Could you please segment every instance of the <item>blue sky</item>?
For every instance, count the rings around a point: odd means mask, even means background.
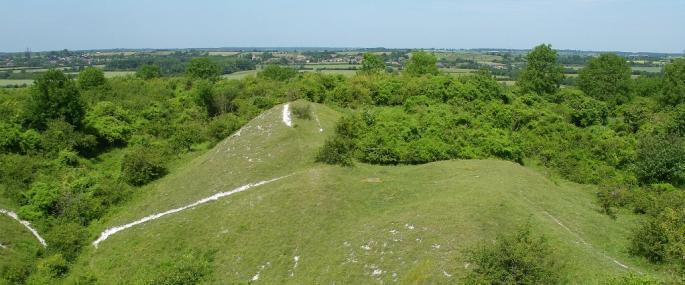
[[[256,0],[234,1],[204,0],[183,1],[171,0],[3,0],[0,22],[0,51],[22,51],[27,47],[33,50],[124,48],[184,48],[240,46],[251,47],[293,46],[423,48],[528,48],[540,43],[551,43],[555,48],[564,49],[676,52],[685,51],[685,0],[452,0],[378,0],[314,1]]]

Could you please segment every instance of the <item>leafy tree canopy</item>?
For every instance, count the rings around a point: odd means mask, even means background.
[[[663,89],[662,103],[668,105],[674,106],[681,103],[685,102],[685,59],[675,59],[672,63],[665,66],[664,71],[664,76],[662,81]]]
[[[589,61],[586,67],[579,72],[579,77],[577,83],[580,89],[593,98],[616,104],[626,103],[629,98],[631,79],[631,68],[624,58],[612,53],[599,55],[600,56]]]
[[[186,70],[186,75],[191,78],[196,79],[202,79],[214,81],[218,80],[221,73],[221,68],[217,64],[213,62],[208,58],[196,58],[192,59],[189,65]]]
[[[406,66],[406,71],[409,75],[416,76],[427,75],[425,74],[438,75],[439,71],[436,65],[437,61],[436,57],[433,55],[423,51],[412,52],[411,58]]]
[[[372,53],[365,53],[363,56],[362,66],[361,68],[361,72],[366,73],[381,73],[385,71],[385,64],[382,58],[379,56]]]
[[[85,113],[85,108],[76,85],[73,80],[65,75],[62,71],[54,70],[49,70],[44,74],[37,78],[31,92],[31,98],[27,112],[27,120],[31,126],[40,129],[45,128],[48,120],[61,119],[75,126],[80,126]]]
[[[518,84],[523,92],[532,92],[540,95],[551,94],[558,90],[562,80],[564,79],[563,68],[557,61],[557,52],[552,49],[551,45],[542,44],[534,48],[527,56],[527,63],[519,78]]]

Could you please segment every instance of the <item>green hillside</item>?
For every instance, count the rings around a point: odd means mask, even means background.
[[[35,238],[25,227],[8,216],[0,213],[0,270],[5,271],[5,276],[16,277],[21,276],[23,268],[26,264],[30,264],[34,262],[36,253],[42,251],[42,247]],[[13,279],[9,278],[9,282],[21,279],[19,278]],[[0,280],[0,284],[4,284],[4,280]]]
[[[600,212],[591,187],[560,181],[554,182],[534,170],[509,162],[494,160],[452,160],[413,166],[380,166],[359,164],[351,168],[324,165],[313,162],[316,152],[332,131],[339,114],[323,105],[313,104],[313,120],[293,119],[293,127],[286,126],[282,120],[283,105],[277,106],[254,119],[238,132],[186,165],[142,189],[144,194],[122,206],[95,229],[99,231],[131,222],[149,215],[184,206],[219,192],[228,191],[246,184],[286,176],[282,179],[117,232],[96,246],[88,246],[78,259],[67,280],[73,281],[89,277],[105,284],[144,284],[171,272],[202,272],[204,282],[212,284],[363,284],[386,283],[413,284],[454,284],[466,274],[469,265],[465,260],[464,249],[494,239],[497,233],[512,231],[529,221],[535,232],[547,236],[562,264],[563,283],[589,284],[600,283],[614,275],[647,273],[658,276],[651,266],[627,253],[628,236],[636,221],[629,214],[619,214],[619,219],[613,220]],[[99,232],[91,232],[92,241],[99,237]]]

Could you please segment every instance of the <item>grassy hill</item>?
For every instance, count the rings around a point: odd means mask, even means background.
[[[288,127],[281,121],[282,105],[269,110],[203,155],[158,181],[141,189],[145,192],[94,228],[93,241],[101,230],[133,221],[152,214],[183,206],[219,192],[231,190],[246,184],[288,175],[283,179],[124,230],[111,236],[97,247],[89,246],[79,259],[70,276],[71,281],[88,273],[104,284],[145,284],[163,272],[175,271],[184,260],[212,260],[199,265],[207,275],[206,282],[212,284],[360,284],[389,283],[412,284],[453,284],[466,274],[469,265],[465,260],[464,250],[482,242],[493,240],[498,233],[511,231],[530,221],[535,232],[543,234],[549,239],[563,265],[563,281],[567,283],[590,284],[599,283],[609,276],[635,272],[655,274],[644,261],[629,256],[626,251],[628,231],[636,222],[630,215],[622,214],[615,221],[598,211],[591,188],[562,181],[554,182],[533,170],[510,162],[491,160],[447,161],[412,166],[378,166],[359,164],[351,169],[314,163],[314,155],[332,129],[340,114],[322,105],[312,104],[317,120],[294,119],[294,127]]]
[[[24,265],[33,263],[37,252],[42,251],[42,247],[33,235],[22,225],[15,220],[6,215],[0,214],[0,270],[14,272],[8,276],[20,276]],[[3,280],[0,280],[0,284],[3,284]]]

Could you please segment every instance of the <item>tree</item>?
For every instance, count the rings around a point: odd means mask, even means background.
[[[27,120],[30,126],[40,129],[45,129],[48,120],[61,119],[75,126],[80,127],[85,113],[85,108],[75,83],[61,71],[51,69],[37,78],[31,92],[31,98],[28,105]]]
[[[662,94],[661,100],[663,104],[675,106],[681,103],[685,102],[685,59],[677,59],[664,67],[664,75],[662,81]]]
[[[95,67],[88,67],[80,72],[78,76],[78,84],[80,88],[85,89],[89,89],[104,85],[106,81],[104,76],[104,72],[100,69]]]
[[[414,76],[419,76],[428,74],[437,75],[439,71],[436,65],[437,61],[436,57],[434,55],[427,53],[423,51],[417,51],[413,52],[405,69],[408,74]]]
[[[162,77],[161,76],[161,71],[159,66],[154,64],[145,64],[140,67],[136,72],[136,76],[142,79],[147,80],[154,78]]]
[[[186,70],[186,75],[193,79],[204,79],[212,81],[217,81],[221,73],[221,68],[217,64],[213,62],[208,58],[196,58],[192,59],[189,65]]]
[[[540,95],[551,94],[555,93],[559,88],[561,82],[564,78],[563,72],[563,68],[557,61],[557,52],[552,49],[551,45],[542,44],[534,48],[527,56],[527,64],[521,73],[517,83],[524,92],[532,92]]]
[[[361,70],[362,73],[381,73],[385,72],[386,67],[383,59],[379,56],[372,53],[364,53]]]
[[[272,64],[264,68],[258,75],[260,77],[281,81],[285,81],[294,77],[297,76],[297,71],[291,68]]]
[[[607,53],[600,56],[589,61],[586,67],[580,70],[577,82],[580,89],[588,95],[596,99],[615,104],[620,104],[628,102],[631,82],[631,68],[624,58],[612,53]]]

